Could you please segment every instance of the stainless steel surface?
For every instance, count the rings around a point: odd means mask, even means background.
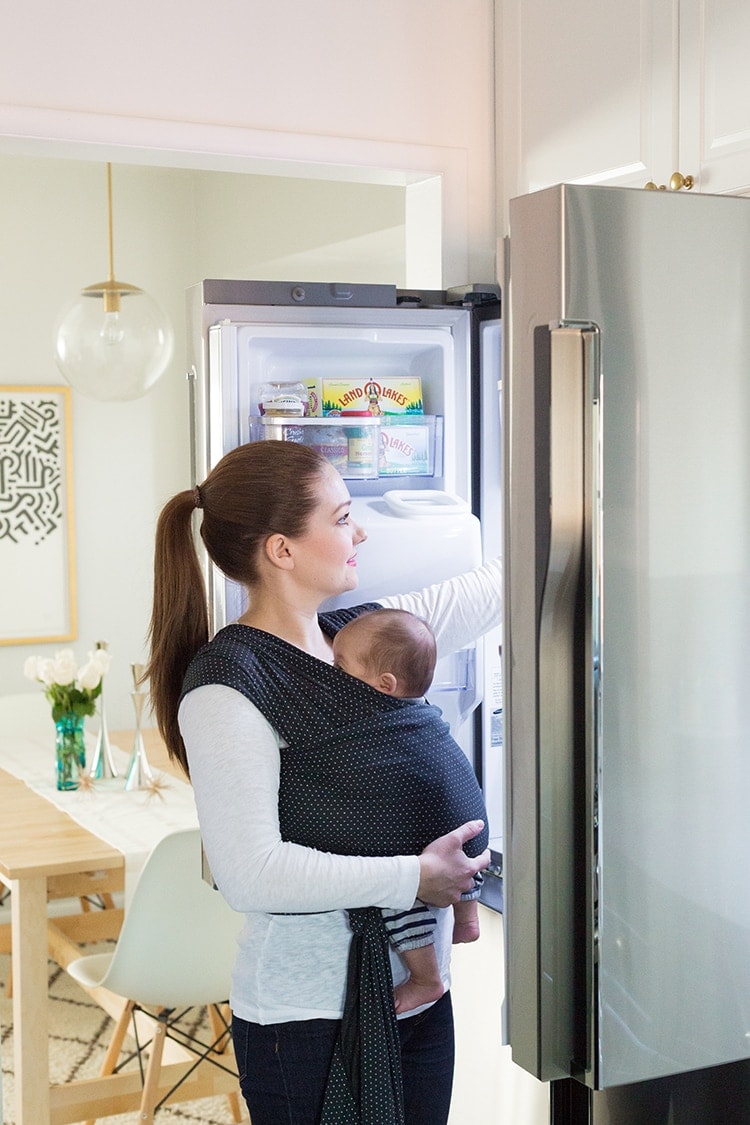
[[[750,786],[750,694],[746,688],[750,644],[750,199],[566,185],[515,201],[511,206],[510,339],[506,369],[508,580],[505,708],[510,794],[506,836],[509,1023],[514,1059],[545,1078],[563,1063],[544,1056],[547,991],[565,1007],[565,992],[546,974],[539,934],[560,906],[539,901],[551,889],[535,877],[544,860],[546,807],[573,820],[571,853],[558,862],[574,872],[573,920],[588,916],[588,932],[551,938],[574,944],[574,963],[586,954],[586,971],[575,979],[575,1010],[592,1016],[593,1057],[586,1059],[586,1032],[578,1028],[569,1069],[602,1089],[713,1066],[750,1057],[750,897],[746,892],[750,823],[744,807]],[[582,668],[573,676],[593,709],[593,758],[571,803],[534,764],[546,754],[544,717],[537,719],[538,616],[544,599],[551,531],[538,437],[543,412],[534,373],[549,324],[596,326],[600,389],[583,452],[591,464],[591,495],[583,517],[591,523],[591,557],[586,563],[584,594],[592,609],[592,635],[579,625]],[[574,760],[585,759],[586,724],[575,737]],[[690,279],[676,290],[672,278]]]
[[[542,1066],[552,1074],[566,1071],[575,1053],[573,1003],[574,868],[569,859],[573,855],[574,759],[576,737],[575,686],[584,533],[583,502],[584,345],[581,331],[558,327],[551,331],[549,345],[549,545],[539,624],[538,707],[539,851],[540,1029]]]

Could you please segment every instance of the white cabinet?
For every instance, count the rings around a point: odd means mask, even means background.
[[[663,185],[675,170],[695,178],[696,189],[714,192],[750,191],[750,4],[745,0],[575,0],[556,6],[545,0],[506,0],[502,15],[500,80],[502,121],[501,172],[504,199],[562,181],[591,182],[643,186],[649,179]]]
[[[704,192],[750,194],[750,4],[745,0],[679,0],[679,96],[677,132],[681,172],[695,174],[698,188]]]

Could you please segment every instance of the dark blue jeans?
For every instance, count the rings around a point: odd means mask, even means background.
[[[339,1025],[336,1020],[313,1020],[261,1026],[233,1017],[234,1049],[240,1076],[240,1085],[254,1125],[318,1125],[328,1070]],[[449,1115],[454,1063],[453,1015],[450,994],[446,993],[438,1002],[422,1013],[398,1021],[401,1043],[406,1125],[445,1125]]]

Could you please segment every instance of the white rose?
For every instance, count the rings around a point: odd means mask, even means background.
[[[92,659],[80,669],[77,675],[79,683],[82,689],[87,690],[92,690],[97,687],[101,679],[102,674],[100,669],[94,661]]]
[[[38,677],[47,687],[56,682],[54,677],[55,669],[54,661],[49,658],[44,658],[39,660],[38,667]]]
[[[53,664],[53,678],[52,682],[62,686],[66,686],[72,684],[75,680],[77,672],[77,665],[73,651],[68,649],[56,653]]]
[[[36,681],[40,679],[39,670],[40,658],[37,656],[30,656],[25,660],[23,668],[24,676],[31,680]]]
[[[103,649],[98,649],[93,652],[89,652],[89,662],[98,668],[102,676],[108,672],[111,664],[111,655]]]

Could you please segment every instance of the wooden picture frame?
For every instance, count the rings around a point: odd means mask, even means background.
[[[57,385],[0,386],[0,646],[73,640],[77,635],[72,454],[71,388]]]

